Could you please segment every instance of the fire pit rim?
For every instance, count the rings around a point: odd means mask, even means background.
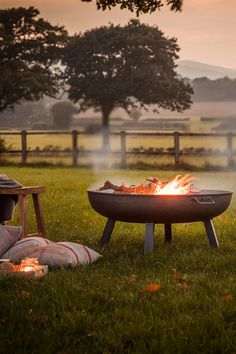
[[[93,193],[106,195],[110,195],[116,197],[145,197],[143,196],[153,198],[153,197],[164,198],[169,198],[190,197],[194,197],[199,196],[204,197],[202,196],[226,195],[233,194],[233,192],[228,190],[208,190],[204,189],[199,192],[184,194],[155,194],[135,193],[128,193],[122,192],[114,193],[106,192],[106,190],[98,191],[100,190],[90,188],[86,190],[89,193]]]

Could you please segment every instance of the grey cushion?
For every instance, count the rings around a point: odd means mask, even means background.
[[[35,252],[28,255],[28,257],[37,258],[39,263],[43,265],[48,265],[53,268],[66,267],[75,267],[81,265],[89,264],[93,263],[102,256],[95,251],[86,246],[79,244],[71,242],[59,242],[57,243],[51,244],[45,247],[40,249]]]
[[[20,262],[23,258],[28,257],[28,255],[41,249],[54,242],[47,239],[41,237],[33,236],[29,236],[17,242],[5,252],[2,256],[2,258],[6,258],[13,262]]]
[[[0,257],[14,244],[18,241],[22,232],[22,230],[21,226],[14,226],[0,225]]]

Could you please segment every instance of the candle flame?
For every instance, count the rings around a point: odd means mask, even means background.
[[[21,271],[23,271],[27,272],[35,270],[36,267],[34,266],[25,266],[21,268]]]
[[[26,258],[22,260],[19,266],[19,270],[21,271],[28,272],[33,271],[37,269],[39,265],[38,260],[37,258]]]

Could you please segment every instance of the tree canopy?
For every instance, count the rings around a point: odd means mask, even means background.
[[[120,6],[121,9],[127,9],[131,11],[131,12],[135,12],[137,15],[144,13],[151,13],[159,9],[165,4],[169,6],[172,11],[181,11],[183,3],[183,0],[141,0],[143,1],[137,0],[96,0],[97,9],[107,10],[108,9],[110,10],[111,8],[116,6]],[[93,0],[82,0],[82,1],[86,2],[90,2]]]
[[[31,101],[40,99],[44,95],[55,96],[59,90],[58,84],[60,80],[61,74],[60,70],[55,66],[61,59],[62,48],[66,45],[68,39],[66,30],[61,26],[53,26],[48,22],[41,18],[37,18],[39,11],[33,7],[26,8],[21,7],[2,10],[0,10],[0,50],[1,54],[0,59],[0,111],[13,106],[23,100]]]
[[[174,60],[178,58],[177,53],[179,49],[175,38],[167,39],[158,28],[142,24],[137,20],[131,20],[125,27],[113,26],[96,28],[72,38],[66,49],[64,61],[67,66],[66,72],[67,78],[69,99],[75,102],[79,102],[81,111],[91,108],[102,112],[104,132],[104,145],[108,144],[109,116],[114,108],[121,107],[128,111],[134,108],[147,108],[152,105],[157,108],[182,111],[190,106],[192,89],[183,79],[179,78],[175,70],[176,66]]]

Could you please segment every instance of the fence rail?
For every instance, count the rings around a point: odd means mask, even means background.
[[[213,138],[221,137],[226,139],[226,151],[218,155],[225,155],[227,160],[227,166],[230,167],[234,164],[234,159],[233,140],[236,136],[236,133],[204,133],[170,132],[166,133],[162,132],[138,132],[123,131],[119,132],[111,132],[110,136],[120,136],[120,151],[111,151],[111,154],[120,155],[120,163],[121,167],[126,168],[127,164],[127,156],[131,154],[140,155],[169,155],[174,157],[174,165],[177,166],[180,164],[181,155],[181,151],[180,147],[181,143],[181,137],[192,137]],[[28,149],[27,141],[27,137],[31,135],[67,135],[71,137],[71,149],[67,150],[66,155],[70,154],[72,159],[72,166],[78,166],[79,156],[86,153],[91,155],[98,152],[94,150],[82,150],[80,151],[78,146],[79,136],[83,135],[88,136],[89,134],[78,130],[68,131],[29,131],[24,130],[20,131],[0,131],[0,137],[5,136],[21,136],[21,149],[15,150],[7,150],[3,152],[9,155],[21,154],[21,164],[27,164],[27,158],[31,152],[38,155],[45,154],[45,150],[34,150]],[[127,151],[127,139],[130,137],[173,137],[173,147],[167,151]],[[64,151],[52,150],[50,154],[66,153]],[[193,151],[190,155],[197,155]]]

